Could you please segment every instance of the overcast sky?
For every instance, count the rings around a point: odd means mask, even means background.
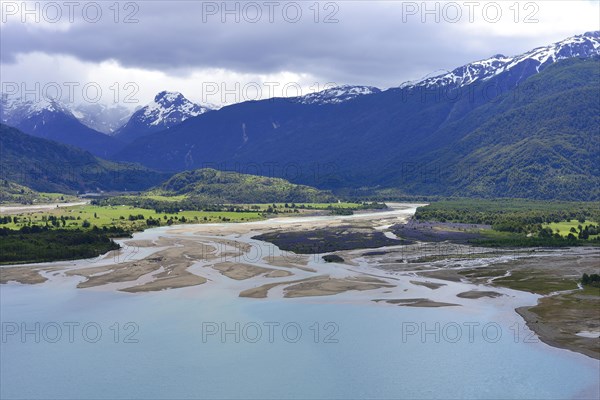
[[[15,84],[31,90],[39,83],[40,93],[55,93],[57,86],[62,88],[61,99],[68,102],[71,87],[77,101],[82,101],[85,87],[87,101],[98,101],[97,89],[103,91],[99,102],[108,103],[116,100],[130,107],[147,103],[161,90],[179,91],[194,101],[220,104],[270,96],[305,94],[332,84],[359,84],[387,88],[497,54],[514,55],[585,32],[599,29],[599,1],[522,1],[515,7],[515,1],[477,2],[428,2],[424,8],[422,2],[381,1],[258,1],[254,2],[148,1],[122,2],[116,8],[113,2],[31,2],[24,7],[23,2],[2,0],[0,32],[0,77],[4,89],[14,90]]]

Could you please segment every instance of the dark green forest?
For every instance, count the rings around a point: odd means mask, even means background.
[[[96,257],[109,251],[119,249],[119,245],[114,242],[110,237],[125,237],[131,235],[127,232],[112,228],[81,230],[50,229],[46,227],[32,226],[14,230],[0,227],[0,264],[28,263],[91,258]]]

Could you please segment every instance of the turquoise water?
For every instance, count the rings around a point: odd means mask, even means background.
[[[108,291],[74,290],[72,281],[31,286],[13,284],[0,286],[1,314],[3,335],[0,356],[1,398],[157,398],[325,398],[329,399],[364,398],[469,398],[476,399],[519,398],[538,399],[599,398],[600,362],[581,355],[547,346],[510,329],[514,323],[523,324],[517,315],[511,318],[485,307],[474,310],[455,308],[422,309],[363,303],[324,303],[316,299],[273,299],[263,300],[241,299],[216,290],[199,287],[136,295]],[[425,328],[434,331],[436,322],[447,329],[436,339],[435,333],[409,335],[408,331],[425,323]],[[39,344],[33,332],[23,337],[18,333],[10,334],[15,327],[33,330],[36,322],[40,323]],[[235,333],[209,335],[210,329],[225,327],[235,332],[235,322],[240,324],[237,341]],[[470,339],[465,323],[480,323]],[[73,323],[73,338],[69,338],[67,323]],[[484,336],[481,327],[487,323],[492,324]],[[494,342],[498,326],[503,336]],[[87,334],[84,338],[82,327],[89,322]],[[95,327],[102,329],[102,336],[97,338]],[[458,338],[456,325],[464,328]],[[57,339],[57,324],[63,335]],[[274,330],[270,341],[268,325]],[[257,326],[263,331],[259,338]]]

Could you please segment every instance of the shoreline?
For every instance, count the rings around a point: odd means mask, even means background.
[[[567,350],[581,354],[600,361],[600,338],[588,338],[567,334],[564,330],[564,323],[561,321],[547,321],[541,316],[531,310],[539,306],[539,300],[538,304],[533,306],[524,306],[516,308],[515,312],[522,317],[529,329],[536,334],[541,341],[546,344],[553,347]],[[584,341],[596,341],[595,345],[596,349],[590,348],[590,346],[580,345]]]
[[[581,347],[568,342],[562,341],[560,339],[560,333],[559,326],[555,327],[551,324],[547,322],[541,322],[539,316],[530,309],[537,307],[535,306],[523,306],[515,309],[515,312],[524,319],[528,328],[535,333],[542,342],[552,347],[563,349],[585,355],[596,360],[600,360],[600,352]],[[594,341],[599,339],[590,339]]]

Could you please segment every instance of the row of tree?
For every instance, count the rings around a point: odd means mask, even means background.
[[[583,286],[589,286],[600,287],[600,275],[598,274],[593,274],[589,275],[585,272],[582,276],[581,282]]]

